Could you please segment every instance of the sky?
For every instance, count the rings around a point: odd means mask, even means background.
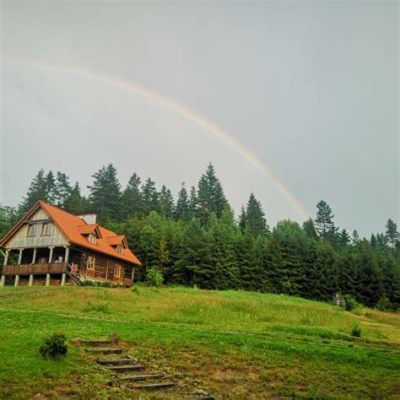
[[[270,225],[287,218],[302,222],[315,214],[317,201],[324,199],[333,209],[337,226],[366,235],[384,231],[388,217],[400,223],[399,51],[399,3],[395,1],[365,2],[355,1],[177,2],[33,1],[1,1],[0,193],[0,203],[17,206],[39,168],[63,171],[85,189],[95,171],[111,162],[116,166],[123,187],[134,171],[144,180],[149,176],[159,185],[166,184],[176,194],[183,181],[188,186],[195,185],[210,161],[214,166],[230,202],[237,213],[252,191],[261,202]]]

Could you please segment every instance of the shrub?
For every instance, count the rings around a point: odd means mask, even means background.
[[[346,304],[345,305],[345,309],[348,311],[354,311],[362,308],[362,305],[355,300],[352,295],[345,295],[344,298]]]
[[[65,342],[67,337],[63,334],[54,334],[49,337],[45,339],[44,343],[39,349],[39,353],[45,358],[49,359],[56,360],[62,356],[64,356],[67,354],[68,348],[67,344]]]
[[[376,305],[376,308],[381,311],[389,311],[392,309],[392,305],[389,299],[385,296],[381,297]]]
[[[351,335],[355,337],[361,337],[361,333],[362,333],[360,325],[357,323],[355,323],[352,328],[351,331]]]
[[[161,287],[164,281],[164,278],[161,272],[155,267],[151,267],[147,272],[146,280],[147,282],[150,286]]]

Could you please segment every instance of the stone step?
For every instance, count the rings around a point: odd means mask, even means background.
[[[132,386],[132,388],[139,389],[141,389],[154,390],[167,388],[175,386],[175,383],[173,382],[165,382],[161,383],[149,384],[144,384]]]
[[[129,364],[136,361],[130,358],[119,358],[117,359],[98,359],[97,362],[98,364],[105,365],[114,365]]]
[[[112,340],[107,339],[109,340],[83,340],[80,342],[84,345],[93,346],[93,347],[100,346],[112,345],[116,342]]]
[[[120,354],[124,351],[123,350],[122,348],[102,348],[98,347],[100,348],[86,348],[85,351],[91,353],[112,354]]]
[[[119,379],[125,381],[142,381],[150,379],[163,378],[165,375],[162,373],[151,373],[153,374],[134,375],[127,375],[119,376]]]
[[[108,369],[114,372],[124,372],[128,371],[141,370],[145,368],[143,365],[136,364],[134,365],[130,365],[112,366],[107,366]]]

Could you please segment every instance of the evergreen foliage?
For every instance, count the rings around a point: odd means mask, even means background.
[[[340,230],[335,226],[333,211],[325,201],[318,202],[316,220],[309,219],[301,225],[289,220],[280,221],[270,232],[260,203],[252,193],[247,203],[241,210],[237,222],[224,194],[222,186],[216,175],[214,167],[210,164],[198,183],[197,188],[192,186],[189,192],[183,183],[178,194],[176,204],[170,190],[164,185],[158,192],[154,181],[148,178],[143,186],[138,175],[134,172],[122,193],[115,166],[110,164],[95,173],[88,198],[82,195],[79,184],[71,185],[69,178],[63,173],[40,170],[34,178],[18,210],[0,205],[0,235],[4,235],[10,226],[39,199],[51,202],[60,207],[75,214],[92,212],[97,214],[101,223],[126,236],[133,251],[143,263],[136,276],[140,279],[152,279],[151,274],[161,276],[165,284],[179,284],[212,289],[243,289],[295,295],[318,300],[329,301],[338,292],[359,303],[384,309],[400,309],[400,240],[396,223],[389,218],[384,233],[373,234],[369,240],[360,237],[356,230],[351,237],[345,229]]]

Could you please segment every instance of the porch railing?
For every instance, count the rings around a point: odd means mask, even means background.
[[[7,276],[24,275],[42,275],[50,273],[51,274],[60,274],[66,272],[66,264],[62,263],[47,263],[45,264],[31,264],[11,265],[7,265],[3,267],[3,274]]]

